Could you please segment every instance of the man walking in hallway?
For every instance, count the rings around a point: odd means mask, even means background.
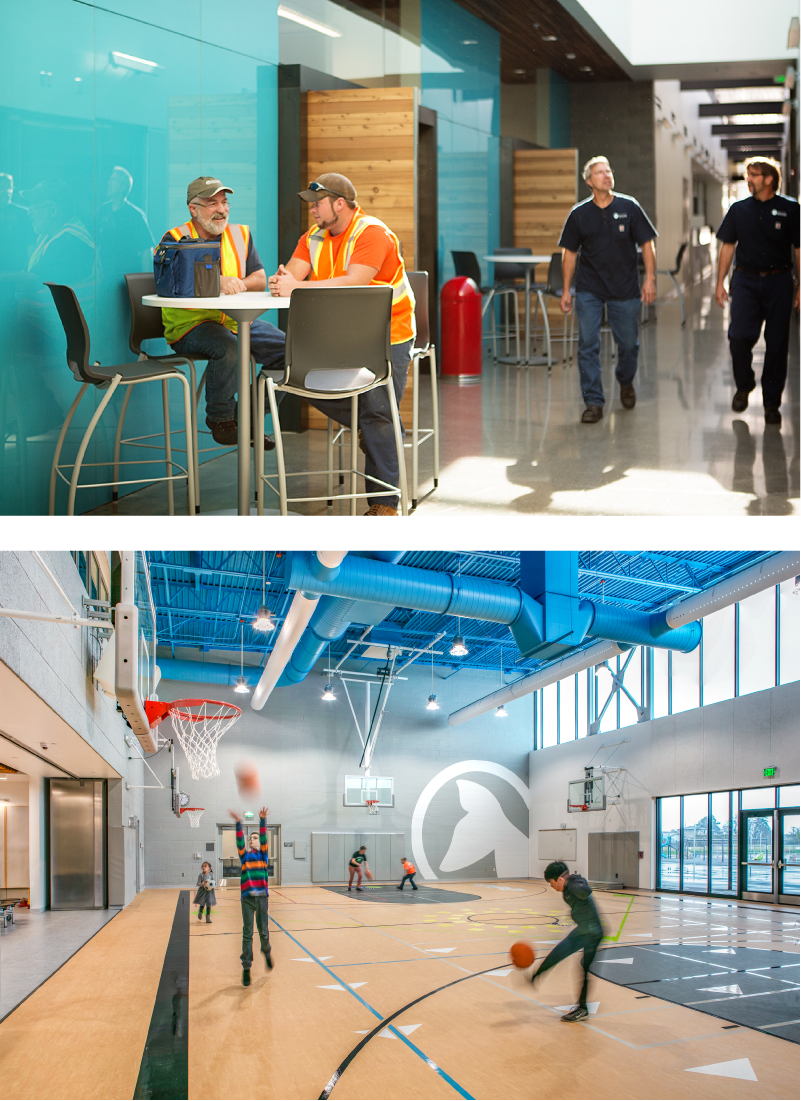
[[[574,206],[564,225],[559,244],[564,249],[561,306],[564,314],[571,310],[571,285],[576,272],[576,311],[579,328],[578,361],[584,408],[581,423],[597,423],[603,416],[604,397],[600,359],[600,333],[605,307],[608,321],[618,348],[618,359],[615,374],[620,387],[621,403],[625,409],[633,409],[637,401],[633,383],[637,370],[639,346],[639,314],[641,301],[650,305],[656,298],[654,240],[658,233],[635,198],[613,192],[614,175],[606,157],[595,156],[584,165],[583,177],[592,191],[592,197]],[[641,248],[646,277],[641,290],[639,283],[637,245]]]
[[[260,947],[269,970],[273,968],[268,926],[268,855],[269,851],[266,824],[268,808],[263,806],[259,812],[259,833],[249,835],[249,847],[246,851],[241,817],[234,811],[229,812],[236,822],[236,842],[241,864],[241,903],[243,922],[242,949],[241,960],[243,969],[242,980],[244,986],[249,986],[251,979],[250,973],[253,960],[253,923],[255,918],[260,941]]]
[[[553,889],[563,894],[576,926],[565,939],[555,946],[543,961],[531,980],[534,985],[547,970],[576,952],[582,951],[583,981],[577,1006],[562,1017],[563,1021],[578,1021],[588,1017],[587,994],[589,969],[603,936],[602,926],[593,900],[591,888],[585,879],[575,872],[571,875],[566,864],[561,861],[554,861],[546,867],[544,877]]]
[[[398,406],[402,399],[416,330],[414,314],[415,300],[405,269],[398,238],[382,221],[366,214],[356,203],[357,193],[351,181],[338,173],[325,173],[298,195],[309,204],[316,226],[302,236],[291,259],[269,279],[272,295],[287,297],[297,288],[307,286],[391,286],[393,290],[391,332],[392,377]],[[390,404],[386,389],[380,388],[360,395],[358,401],[358,426],[360,445],[366,456],[365,465],[366,489],[372,492],[368,516],[397,515],[397,496],[375,482],[371,476],[396,487],[400,482]],[[340,424],[350,426],[351,399],[311,403]]]
[[[735,269],[729,284],[731,301],[728,333],[736,391],[732,400],[732,410],[739,414],[747,408],[750,392],[757,386],[752,364],[753,348],[759,338],[763,323],[766,348],[761,379],[765,424],[781,425],[780,407],[787,371],[790,320],[793,307],[799,307],[799,288],[793,277],[793,268],[799,272],[799,202],[778,193],[781,185],[781,169],[777,162],[764,158],[753,158],[746,162],[746,177],[750,196],[731,205],[717,233],[721,242],[715,300],[722,309],[729,298],[723,282],[734,260]]]

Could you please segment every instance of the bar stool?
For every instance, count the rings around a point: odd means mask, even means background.
[[[59,435],[51,467],[49,499],[49,514],[54,516],[56,482],[59,476],[69,487],[67,515],[73,515],[77,489],[111,486],[116,490],[122,484],[127,485],[166,481],[168,488],[168,512],[174,514],[173,481],[187,479],[189,515],[195,514],[195,468],[193,450],[192,402],[189,381],[177,368],[158,362],[141,361],[104,367],[98,362],[90,363],[90,339],[86,321],[75,293],[69,286],[46,282],[54,301],[65,333],[67,344],[66,356],[68,365],[81,388],[70,408]],[[114,481],[78,484],[82,466],[110,466],[111,462],[84,463],[84,456],[96,427],[112,396],[119,386],[131,386],[149,382],[161,382],[164,417],[164,459],[114,461],[115,474]],[[90,386],[105,391],[85,431],[74,464],[60,464],[59,460],[67,432],[83,396]],[[168,381],[178,379],[184,388],[184,413],[187,463],[185,468],[173,461],[167,391]],[[122,465],[148,465],[154,463],[163,464],[168,471],[178,470],[160,477],[131,479],[121,483],[118,468]],[[63,470],[73,471],[69,479],[63,474]]]
[[[482,285],[480,264],[474,251],[451,251],[456,276],[466,277],[473,280],[483,296],[482,317],[486,314],[494,299],[507,300],[511,297],[514,308],[516,343],[516,357],[520,359],[519,337],[518,288],[505,285],[497,280],[491,285]],[[490,331],[493,350],[493,359],[497,358],[497,336],[494,309],[490,313]],[[506,351],[509,352],[509,302],[506,301],[507,324],[502,328],[502,335],[506,341]]]
[[[280,383],[261,374],[258,379],[257,424],[264,423],[266,390],[274,430],[278,486],[264,471],[263,435],[256,432],[254,452],[257,475],[257,512],[262,515],[265,483],[279,496],[281,515],[287,515],[288,503],[330,500],[332,475],[350,475],[350,492],[339,496],[351,501],[350,514],[356,516],[356,499],[377,495],[375,491],[357,493],[357,477],[365,477],[358,469],[358,396],[382,386],[387,388],[392,418],[399,473],[399,487],[374,479],[378,485],[400,496],[402,516],[408,514],[408,496],[401,424],[393,385],[390,342],[392,293],[391,286],[365,286],[318,288],[311,286],[293,290],[288,314],[285,372]],[[350,468],[332,469],[331,446],[327,469],[286,473],[282,436],[276,394],[289,393],[321,401],[351,398]],[[287,497],[286,477],[325,473],[329,478],[329,494],[319,496]]]
[[[412,416],[412,436],[411,443],[404,445],[412,450],[412,470],[411,511],[415,510],[419,502],[425,499],[438,487],[440,450],[438,393],[436,357],[435,345],[431,341],[429,317],[429,278],[427,272],[411,272],[407,273],[415,298],[416,339],[411,354],[411,362],[413,375]],[[419,362],[428,357],[431,383],[433,428],[419,428]],[[419,493],[419,447],[430,439],[433,441],[433,488],[422,498]]]

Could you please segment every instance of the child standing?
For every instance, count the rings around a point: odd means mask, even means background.
[[[242,819],[236,811],[229,811],[236,822],[236,840],[241,866],[241,905],[243,921],[242,949],[241,960],[243,969],[242,980],[244,986],[249,986],[251,979],[250,972],[253,960],[253,922],[255,917],[261,948],[268,968],[273,969],[268,927],[268,867],[269,855],[266,821],[268,807],[262,807],[259,812],[260,822],[259,834],[254,833],[249,836],[249,847],[246,851]]]
[[[357,876],[357,884],[355,890],[362,891],[362,881],[363,871],[367,873],[368,877],[373,878],[368,867],[365,846],[361,846],[352,856],[349,862],[349,876],[348,891],[351,891],[354,877]]]
[[[199,907],[198,920],[202,919],[204,907],[206,910],[206,922],[211,924],[211,907],[216,905],[216,897],[214,889],[216,885],[211,866],[208,862],[204,862],[197,880],[198,889],[193,903]]]
[[[403,890],[406,880],[408,879],[413,890],[418,890],[413,878],[417,868],[403,856],[401,861],[404,871],[401,883],[397,888],[399,890]]]

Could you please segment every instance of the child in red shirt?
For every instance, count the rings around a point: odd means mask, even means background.
[[[413,878],[417,868],[404,857],[401,858],[401,862],[403,866],[404,872],[401,883],[397,888],[398,890],[402,890],[407,879],[408,879],[413,890],[418,890]]]

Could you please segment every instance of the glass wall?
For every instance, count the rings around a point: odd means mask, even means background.
[[[799,785],[786,785],[778,788],[770,787],[657,798],[657,834],[659,849],[657,861],[657,889],[727,896],[738,895],[739,849],[738,824],[740,811],[766,810],[767,814],[748,817],[748,859],[763,864],[749,869],[749,882],[743,885],[746,890],[770,891],[769,881],[774,807],[795,809],[799,804]],[[788,839],[785,848],[785,858],[791,867],[785,878],[791,893],[795,884],[798,842],[795,819],[787,827]]]
[[[549,706],[547,736],[543,722],[542,690],[536,694],[537,749],[551,746],[591,733],[609,733],[640,721],[638,709],[649,718],[660,718],[799,679],[800,598],[795,581],[790,580],[704,618],[701,645],[689,654],[643,646],[563,681]],[[622,690],[616,687],[612,677],[624,670]]]
[[[133,9],[114,0],[99,6],[67,0],[44,0],[33,6],[13,5],[4,11],[4,78],[0,104],[0,214],[4,243],[0,256],[0,419],[4,444],[0,457],[0,513],[46,513],[50,466],[59,431],[79,387],[66,363],[64,335],[45,280],[73,286],[89,325],[92,358],[106,365],[131,361],[127,342],[130,320],[123,273],[150,270],[153,244],[170,228],[186,220],[186,184],[202,173],[214,174],[236,190],[231,199],[231,220],[249,224],[266,268],[276,263],[277,15],[275,1],[239,0],[234,19],[201,0],[196,5],[160,4],[147,0]],[[160,386],[134,387],[126,423],[126,436],[158,432],[161,422]],[[123,397],[115,395],[86,456],[98,481],[111,477],[115,418]],[[70,461],[102,394],[92,390],[86,394],[65,442],[64,461]],[[77,509],[84,512],[110,498],[110,490],[85,490],[78,495]],[[175,389],[173,427],[180,428],[183,408]],[[64,511],[67,487],[58,488],[56,511]],[[158,457],[130,448],[123,459]],[[147,468],[128,467],[129,476],[147,478]]]

